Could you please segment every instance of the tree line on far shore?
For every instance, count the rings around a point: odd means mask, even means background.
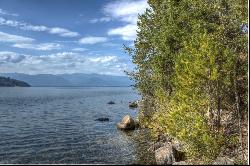
[[[0,87],[17,87],[15,86],[24,87],[30,87],[30,85],[28,83],[14,79],[12,79],[8,77],[4,77],[0,76]]]

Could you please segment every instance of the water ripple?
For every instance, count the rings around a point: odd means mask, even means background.
[[[126,113],[136,117],[136,111],[128,109],[128,103],[139,98],[135,92],[129,88],[120,88],[115,88],[0,88],[0,163],[5,164],[86,164],[90,163],[95,164],[151,164],[155,162],[152,158],[153,155],[146,151],[148,147],[148,137],[149,135],[147,131],[137,131],[125,134],[116,129],[116,124]],[[99,122],[94,120],[100,117],[106,117],[110,118],[110,122]],[[107,105],[107,101],[115,101],[115,105]]]

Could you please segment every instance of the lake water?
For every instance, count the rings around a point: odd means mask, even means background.
[[[116,129],[116,125],[127,113],[136,118],[137,111],[128,108],[128,103],[140,98],[135,91],[128,87],[83,87],[79,88],[55,87],[33,87],[29,88],[0,88],[0,164],[27,164],[86,164],[90,163],[97,164],[153,164],[154,160],[151,153],[147,151],[148,148],[149,134],[147,130],[137,130],[130,132],[124,132]],[[101,117],[107,117],[111,120],[107,122],[100,122],[94,120]],[[111,105],[106,103],[112,100],[117,104]]]

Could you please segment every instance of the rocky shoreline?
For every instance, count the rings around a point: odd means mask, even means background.
[[[193,162],[193,160],[188,159],[187,154],[187,152],[183,143],[182,143],[178,140],[168,135],[164,135],[164,134],[159,132],[156,139],[148,142],[149,146],[149,147],[148,151],[152,152],[152,154],[154,154],[155,164],[160,165],[195,165],[198,163]],[[138,129],[138,130],[145,129],[145,127],[141,126],[140,127],[139,119],[134,119],[129,115],[125,115],[121,120],[121,121],[117,123],[117,129],[118,129],[124,132],[131,131]],[[215,160],[210,163],[210,164],[215,165],[232,165],[236,164],[234,160],[229,157],[225,156],[218,156]],[[141,105],[139,101],[135,101],[133,102],[129,102],[129,108],[133,109],[137,107],[139,111],[141,106]],[[96,119],[96,121],[100,121],[102,122],[109,121],[109,118],[103,117]],[[106,104],[115,104],[115,102],[111,101]]]
[[[159,133],[156,140],[150,143],[150,148],[147,150],[153,152],[155,160],[155,164],[160,165],[196,165],[189,160],[188,160],[187,156],[187,152],[185,148],[184,149],[184,144],[170,136],[165,135],[161,133]],[[143,128],[139,125],[139,121],[138,119],[134,120],[130,115],[127,115],[122,118],[121,122],[117,123],[117,128],[124,131],[130,130],[141,129]],[[219,156],[210,164],[215,165],[232,165],[236,164],[234,160],[226,156]],[[140,105],[139,101],[135,101],[135,102],[131,102],[129,104],[129,108],[131,104],[132,103],[133,107],[136,108]]]

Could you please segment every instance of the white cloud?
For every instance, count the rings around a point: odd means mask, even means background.
[[[66,29],[57,27],[53,27],[55,28],[51,28],[49,31],[49,33],[53,34],[57,34],[63,37],[75,37],[79,36],[79,33],[70,31]]]
[[[126,25],[121,27],[117,27],[113,28],[108,31],[108,35],[116,35],[120,36],[124,40],[128,40],[130,41],[135,40],[136,36],[137,25],[136,25],[138,18],[138,14],[142,14],[149,7],[146,0],[133,0],[135,1],[129,0],[119,0],[112,2],[111,2],[104,6],[104,10],[103,8],[104,13],[107,17],[111,17],[113,19],[126,23]]]
[[[97,18],[90,20],[90,23],[105,22],[108,22],[112,20],[111,17],[103,17],[101,18]]]
[[[19,26],[20,23],[16,21],[11,20],[7,20],[2,17],[0,17],[0,25],[5,25],[15,27]]]
[[[112,29],[111,28],[108,32],[108,35],[117,35],[121,36],[123,40],[127,40],[130,41],[135,39],[136,38],[136,34],[137,26],[132,24],[129,24],[125,26]]]
[[[38,31],[41,32],[46,31],[50,28],[48,28],[45,26],[41,26],[27,25],[26,24],[22,26],[21,25],[20,29],[30,31]]]
[[[6,15],[13,16],[17,17],[19,15],[15,13],[10,13],[2,9],[0,9],[0,15]]]
[[[27,37],[15,35],[10,34],[6,33],[0,31],[0,42],[9,43],[13,43],[12,46],[13,47],[26,49],[39,50],[43,51],[54,50],[58,50],[64,47],[63,46],[63,45],[56,43],[34,43],[35,39],[34,39]]]
[[[57,50],[62,48],[62,45],[61,45],[57,43],[43,43],[39,44],[23,43],[17,43],[12,46],[18,48],[30,49],[35,50],[46,51],[53,50]]]
[[[73,48],[72,51],[81,52],[83,52],[89,49],[86,48]]]
[[[29,43],[34,41],[34,39],[27,37],[26,37],[15,35],[10,34],[6,33],[0,31],[0,42],[4,42],[19,43]]]
[[[81,44],[91,44],[102,43],[107,41],[107,38],[105,37],[95,37],[91,36],[89,37],[85,37],[80,39],[79,42]]]
[[[136,23],[137,18],[138,14],[142,14],[148,6],[147,1],[148,0],[120,0],[118,1],[119,0],[112,2],[104,6],[104,10],[105,14],[114,18],[119,19],[122,21],[125,21],[131,23]]]
[[[5,18],[1,17],[0,18],[0,25],[2,25],[14,27],[21,28],[19,29],[30,31],[42,32],[46,32],[51,34],[55,34],[60,36],[63,37],[76,37],[81,35],[77,32],[74,32],[64,28],[56,27],[49,27],[42,25],[33,25],[26,23],[13,20],[6,20]]]
[[[17,53],[13,52],[6,51],[2,51],[1,53],[0,51],[0,66],[2,62],[3,63],[7,63],[8,62],[13,63],[17,63],[22,61],[25,57],[24,55],[18,55]]]
[[[92,62],[98,62],[102,63],[111,62],[117,62],[118,60],[119,59],[115,56],[105,56],[101,57],[90,58],[88,59]]]
[[[4,73],[8,73],[17,72],[29,74],[52,74],[75,73],[94,73],[103,74],[120,75],[124,75],[123,71],[128,69],[130,62],[117,56],[111,55],[97,56],[91,55],[84,55],[79,53],[71,52],[59,52],[54,54],[44,55],[24,55],[12,52],[0,52],[0,71]]]

